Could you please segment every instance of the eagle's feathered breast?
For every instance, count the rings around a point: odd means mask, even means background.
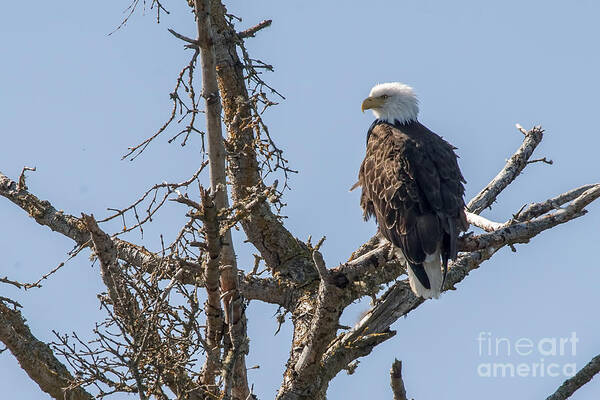
[[[361,204],[366,219],[374,215],[384,237],[402,250],[408,262],[415,265],[423,263],[427,256],[440,251],[445,266],[448,259],[454,259],[457,253],[456,244],[458,233],[468,228],[464,212],[464,179],[459,168],[453,146],[418,122],[414,121],[393,125],[386,122],[376,121],[369,130],[366,155],[359,172],[359,183],[362,187]]]

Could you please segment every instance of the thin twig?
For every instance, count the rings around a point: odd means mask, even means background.
[[[171,34],[177,38],[193,45],[197,47],[198,45],[199,47],[199,42],[196,40],[183,35],[178,33],[172,29],[169,28],[168,30]]]
[[[24,166],[18,180],[17,190],[27,190],[28,188],[26,184],[26,180],[25,173],[27,171],[36,171],[36,167],[30,167]]]

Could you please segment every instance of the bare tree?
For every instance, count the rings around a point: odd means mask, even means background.
[[[358,358],[367,356],[378,345],[394,337],[390,325],[425,302],[412,293],[406,280],[400,278],[407,272],[385,240],[376,235],[351,254],[347,262],[328,269],[320,252],[324,239],[303,242],[285,227],[279,212],[288,174],[292,172],[261,116],[266,108],[274,104],[278,93],[263,80],[261,72],[273,67],[250,56],[243,42],[271,24],[268,19],[241,33],[235,29],[236,18],[218,0],[188,0],[197,24],[197,38],[190,38],[170,30],[193,55],[180,72],[171,96],[174,105],[169,119],[154,135],[129,150],[125,157],[136,158],[156,137],[177,128],[172,140],[187,141],[190,135],[200,135],[206,146],[197,168],[185,182],[156,184],[130,205],[98,221],[93,215],[72,216],[30,192],[26,184],[26,167],[16,181],[0,173],[0,194],[41,224],[74,241],[73,257],[88,247],[99,264],[106,292],[98,295],[107,319],[97,322],[92,342],[83,340],[76,334],[55,333],[56,338],[50,347],[36,339],[28,327],[16,301],[0,296],[0,339],[41,389],[56,399],[104,398],[117,393],[134,393],[141,399],[256,399],[248,383],[245,358],[249,347],[245,309],[249,300],[275,304],[293,317],[293,338],[277,399],[325,399],[329,382],[342,370],[353,372]],[[468,204],[468,222],[483,231],[461,236],[459,257],[452,264],[443,290],[450,290],[503,247],[527,242],[542,232],[586,214],[585,207],[600,196],[600,183],[583,186],[522,208],[504,222],[492,222],[481,215],[530,163],[547,159],[530,159],[545,135],[540,126],[527,130],[517,126],[524,140],[500,172]],[[172,242],[153,252],[120,238],[119,234],[141,228],[169,200],[188,218]],[[258,253],[248,274],[238,269],[231,229],[239,225]],[[549,399],[565,399],[600,371],[598,355],[574,377],[565,382]],[[351,303],[367,295],[374,299],[372,307],[353,328],[340,325],[340,315]],[[407,399],[400,362],[395,361],[390,374],[394,399]],[[101,224],[120,217],[124,229],[112,234],[106,233]],[[26,284],[5,277],[0,282],[25,289],[39,286],[39,282]],[[158,15],[166,10],[161,2],[153,0],[150,6]],[[201,90],[196,85],[196,75],[201,74]],[[206,166],[210,170],[207,183],[203,181]],[[131,5],[132,14],[140,2],[136,0]]]

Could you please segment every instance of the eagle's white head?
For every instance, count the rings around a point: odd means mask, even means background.
[[[376,118],[388,122],[393,123],[397,120],[400,124],[417,119],[418,111],[418,100],[412,88],[409,86],[399,82],[377,84],[372,88],[368,97],[363,102],[361,107],[363,112],[368,109],[371,109]]]

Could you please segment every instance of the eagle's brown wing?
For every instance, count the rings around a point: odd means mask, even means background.
[[[401,249],[410,264],[422,264],[427,255],[435,253],[440,248],[445,264],[456,257],[456,241],[459,231],[467,228],[464,216],[463,185],[464,180],[458,166],[457,157],[451,145],[416,121],[409,124],[395,126],[385,123],[380,123],[373,126],[370,132],[366,155],[359,172],[359,182],[362,187],[361,205],[366,218],[375,215],[381,232],[390,242]]]

